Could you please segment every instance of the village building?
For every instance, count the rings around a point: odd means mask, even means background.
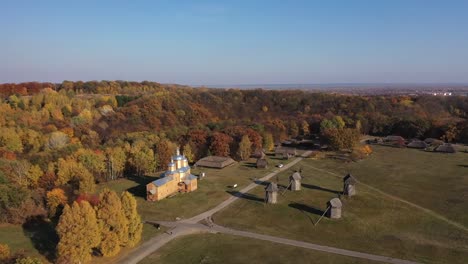
[[[265,188],[266,193],[265,200],[266,203],[275,204],[277,203],[277,197],[279,189],[276,183],[272,182]]]
[[[289,180],[292,192],[293,191],[297,191],[301,190],[301,183],[302,177],[299,172],[294,172],[289,178]]]
[[[168,170],[162,174],[160,178],[146,185],[147,195],[147,201],[159,201],[169,196],[179,192],[191,192],[197,190],[197,177],[191,174],[190,166],[188,165],[188,161],[186,157],[177,149],[176,154],[172,157],[171,161],[168,165]]]
[[[456,153],[456,149],[455,148],[452,144],[448,143],[445,143],[439,146],[435,149],[436,152],[449,153]]]
[[[256,167],[259,168],[267,168],[268,166],[268,161],[264,158],[260,158],[258,159],[257,159],[256,163]]]
[[[201,159],[195,163],[196,168],[197,167],[204,167],[221,169],[227,166],[234,164],[235,162],[232,158],[228,157],[212,156],[208,156],[206,157]]]
[[[327,204],[329,209],[328,214],[329,217],[333,219],[337,219],[341,218],[342,211],[341,213],[342,204],[341,200],[338,198],[332,198]]]
[[[343,190],[343,194],[348,196],[352,196],[356,194],[356,191],[355,186],[357,182],[355,178],[350,174],[347,174],[343,179],[343,185],[344,183]]]
[[[414,140],[407,145],[408,148],[425,149],[428,147],[428,144],[423,141],[418,140]]]
[[[296,149],[292,148],[278,146],[275,150],[275,157],[283,159],[288,159],[296,156]]]

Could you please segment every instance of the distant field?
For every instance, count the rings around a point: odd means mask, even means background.
[[[156,263],[165,264],[197,264],[201,263],[208,264],[216,264],[221,263],[225,264],[254,263],[280,263],[284,264],[291,263],[349,264],[363,264],[378,263],[365,260],[320,252],[268,242],[244,238],[221,234],[204,234],[202,235],[191,235],[172,241],[156,252],[139,262],[139,264],[152,264]]]
[[[144,178],[137,178],[133,180],[126,179],[122,179],[100,185],[100,188],[108,187],[119,192],[124,190],[128,190],[137,197],[138,205],[138,210],[144,220],[175,220],[176,217],[187,218],[194,216],[207,210],[215,206],[230,196],[229,192],[235,190],[230,186],[237,184],[238,190],[252,182],[255,178],[259,178],[278,168],[274,166],[280,163],[288,163],[289,161],[268,157],[270,165],[267,169],[259,169],[255,168],[255,159],[251,159],[245,162],[240,162],[223,169],[214,169],[202,168],[192,169],[192,173],[197,175],[202,171],[206,173],[206,177],[198,182],[198,188],[195,192],[183,194],[178,194],[172,197],[156,202],[150,202],[146,201],[146,184],[157,178],[146,177]]]
[[[342,182],[340,178],[319,172],[312,167],[318,167],[342,174],[350,168],[357,178],[386,192],[400,196],[413,202],[426,201],[420,205],[437,210],[439,198],[444,200],[462,195],[450,193],[459,186],[464,167],[457,166],[466,154],[446,155],[428,153],[412,150],[377,147],[373,156],[367,160],[346,165],[338,161],[330,160],[315,160],[307,159],[295,166],[303,168],[304,181],[303,190],[299,192],[287,191],[284,196],[279,195],[279,203],[275,205],[263,205],[264,189],[256,188],[248,199],[242,199],[214,216],[215,223],[238,229],[273,235],[364,252],[429,263],[465,263],[468,258],[468,233],[417,209],[398,201],[393,200],[362,186],[357,186],[358,195],[350,199],[344,199],[343,216],[342,220],[332,220],[324,217],[316,227],[314,224],[326,208],[326,202],[332,198],[337,197],[342,190]],[[280,184],[287,185],[287,178],[292,171],[280,174]],[[466,214],[466,210],[455,211],[451,208],[445,210],[454,216]],[[448,172],[450,176],[438,176],[443,171]],[[428,166],[428,169],[420,169],[419,166]],[[412,161],[424,158],[426,161]],[[425,164],[437,161],[437,164]],[[438,193],[430,195],[439,189]]]

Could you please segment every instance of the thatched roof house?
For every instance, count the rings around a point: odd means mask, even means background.
[[[252,157],[259,159],[263,159],[267,156],[266,155],[262,149],[257,149],[252,155]]]
[[[195,166],[205,167],[212,168],[216,168],[221,169],[225,167],[235,163],[235,162],[232,158],[228,157],[212,156],[208,156],[206,157],[201,159],[195,163]]]
[[[408,144],[407,147],[409,148],[424,149],[428,147],[428,144],[423,141],[418,140],[414,140]]]
[[[266,168],[268,167],[268,163],[266,159],[264,158],[259,158],[258,160],[257,158],[256,167],[259,168]]]
[[[428,138],[424,140],[425,143],[430,145],[433,146],[438,146],[443,144],[444,142],[441,140],[433,138]]]
[[[283,147],[280,146],[275,149],[275,156],[279,158],[288,159],[296,156],[296,149],[293,148]]]
[[[383,139],[385,143],[386,142],[403,142],[406,140],[403,137],[394,135],[389,135],[391,136],[388,136]]]
[[[452,144],[448,143],[445,143],[437,147],[434,151],[438,152],[447,153],[456,153],[456,150]]]

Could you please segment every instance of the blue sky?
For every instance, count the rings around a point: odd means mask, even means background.
[[[148,80],[166,83],[206,84],[351,83],[468,83],[468,1],[369,0],[285,1],[170,1],[118,1],[46,1],[0,0],[0,7],[0,82],[83,80]]]

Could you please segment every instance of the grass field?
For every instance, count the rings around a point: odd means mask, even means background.
[[[100,188],[107,187],[120,192],[127,190],[134,194],[138,202],[138,210],[144,220],[175,220],[176,217],[187,218],[194,216],[207,210],[215,206],[230,196],[229,192],[234,191],[231,185],[238,184],[236,189],[240,189],[250,183],[255,179],[263,176],[277,169],[275,165],[282,163],[286,164],[290,161],[272,158],[268,158],[270,166],[266,169],[259,169],[255,168],[255,159],[251,159],[245,162],[240,162],[220,170],[221,169],[197,168],[192,170],[192,174],[198,175],[202,171],[206,173],[206,177],[198,182],[198,188],[195,192],[176,195],[157,202],[150,202],[146,201],[146,184],[157,178],[146,177],[127,179],[122,179],[101,185]]]
[[[287,191],[284,196],[279,195],[279,203],[275,205],[263,205],[264,189],[256,188],[247,199],[242,199],[214,216],[214,220],[219,224],[239,229],[246,230],[364,252],[430,263],[465,263],[468,258],[468,233],[450,225],[428,214],[403,203],[386,197],[362,186],[357,186],[358,195],[350,199],[344,199],[343,218],[339,220],[323,218],[317,226],[313,226],[327,207],[326,202],[332,198],[337,197],[342,190],[342,179],[316,171],[313,167],[318,167],[344,175],[348,168],[359,179],[392,194],[397,195],[416,203],[420,200],[428,200],[421,206],[432,205],[431,209],[438,210],[437,200],[458,196],[451,193],[456,185],[460,183],[460,177],[464,167],[457,166],[464,156],[460,153],[453,156],[444,155],[439,159],[440,154],[419,152],[413,150],[378,147],[372,157],[367,160],[346,165],[334,160],[305,160],[297,165],[303,169],[303,190],[299,192]],[[429,164],[430,169],[419,175],[419,167],[430,161],[439,160],[438,165]],[[287,178],[292,171],[280,174],[280,184],[287,185]],[[443,177],[438,176],[441,171],[450,171],[451,176]],[[392,187],[385,188],[385,182],[393,183]],[[439,188],[445,188],[436,194],[430,195]],[[408,160],[411,156],[413,160],[425,159],[425,162]],[[446,208],[456,217],[457,212]],[[437,155],[436,159],[426,155]],[[450,181],[437,184],[441,180]],[[392,188],[403,189],[398,192]],[[457,213],[463,215],[466,210]],[[423,198],[415,197],[423,194]],[[435,172],[430,175],[427,171]],[[373,181],[367,180],[374,177]]]
[[[429,152],[413,149],[406,149],[378,146],[372,146],[374,152],[369,158],[359,162],[345,163],[328,159],[324,160],[312,160],[306,164],[336,173],[340,175],[350,172],[359,180],[383,191],[434,211],[462,224],[468,228],[468,202],[468,153],[460,152],[453,154],[448,154]],[[327,177],[331,175],[317,171],[311,171],[311,175]]]
[[[233,264],[244,263],[297,263],[346,264],[354,264],[377,263],[369,261],[354,258],[336,255],[268,242],[220,234],[205,234],[201,235],[192,235],[181,238],[171,242],[156,252],[144,259],[139,264],[167,263],[168,264],[197,264],[202,263],[206,264],[215,263]]]

